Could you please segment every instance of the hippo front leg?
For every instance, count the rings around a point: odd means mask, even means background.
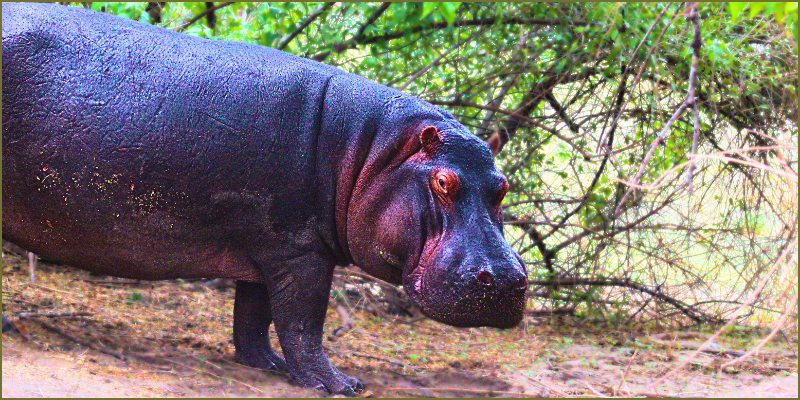
[[[269,338],[269,327],[272,321],[270,302],[267,287],[262,284],[237,280],[234,307],[234,322],[233,326],[235,355],[238,363],[259,369],[285,371],[287,370],[284,360],[273,351]]]
[[[350,396],[363,389],[363,384],[357,379],[347,376],[333,366],[323,351],[322,343],[324,322],[326,314],[334,264],[315,255],[308,255],[293,260],[269,276],[270,297],[275,327],[289,372],[299,385],[324,391],[330,394],[344,394]]]

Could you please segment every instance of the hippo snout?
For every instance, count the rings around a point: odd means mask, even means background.
[[[419,305],[424,314],[434,319],[451,325],[465,327],[488,326],[504,329],[516,326],[523,318],[528,281],[523,264],[514,259],[503,262],[476,262],[472,259],[463,259],[453,269],[446,269],[437,264],[425,268],[423,274],[411,276],[405,287],[412,301]]]
[[[487,269],[480,270],[475,275],[475,280],[478,286],[485,290],[497,291],[499,293],[524,292],[528,286],[528,280],[524,273],[514,268],[511,272],[502,273],[503,271],[499,268],[494,268],[495,271],[501,270],[500,279],[496,279],[494,274]]]

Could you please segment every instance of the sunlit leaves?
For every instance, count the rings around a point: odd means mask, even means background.
[[[798,2],[730,2],[726,4],[734,22],[741,18],[742,12],[746,7],[750,6],[749,19],[754,18],[762,13],[774,15],[775,21],[786,26],[786,35],[794,42],[794,49],[797,54],[797,48],[796,41],[798,37]]]
[[[459,2],[442,2],[438,4],[438,8],[443,17],[448,24],[452,25],[455,20],[456,16],[456,10],[461,3]]]

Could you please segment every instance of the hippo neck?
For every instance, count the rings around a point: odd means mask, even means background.
[[[383,168],[395,161],[403,162],[404,153],[408,153],[410,143],[415,153],[419,148],[418,141],[410,140],[414,133],[410,127],[421,119],[433,117],[439,119],[441,115],[434,106],[398,91],[351,74],[334,75],[327,86],[323,108],[318,146],[318,175],[321,181],[333,186],[333,190],[320,190],[320,193],[332,194],[333,198],[321,199],[320,204],[333,207],[329,212],[335,223],[330,232],[331,238],[328,242],[340,264],[348,264],[354,262],[348,243],[348,216],[354,191],[359,190],[359,185],[368,185]]]

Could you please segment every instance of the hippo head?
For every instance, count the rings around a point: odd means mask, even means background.
[[[439,118],[427,118],[406,123],[401,141],[371,155],[356,185],[348,212],[348,239],[350,251],[356,264],[370,274],[397,284],[402,283],[411,300],[428,316],[443,323],[456,326],[487,326],[506,328],[517,326],[523,315],[527,282],[523,260],[504,239],[502,201],[508,189],[507,180],[496,167],[489,146],[471,133],[446,112],[440,111]]]

